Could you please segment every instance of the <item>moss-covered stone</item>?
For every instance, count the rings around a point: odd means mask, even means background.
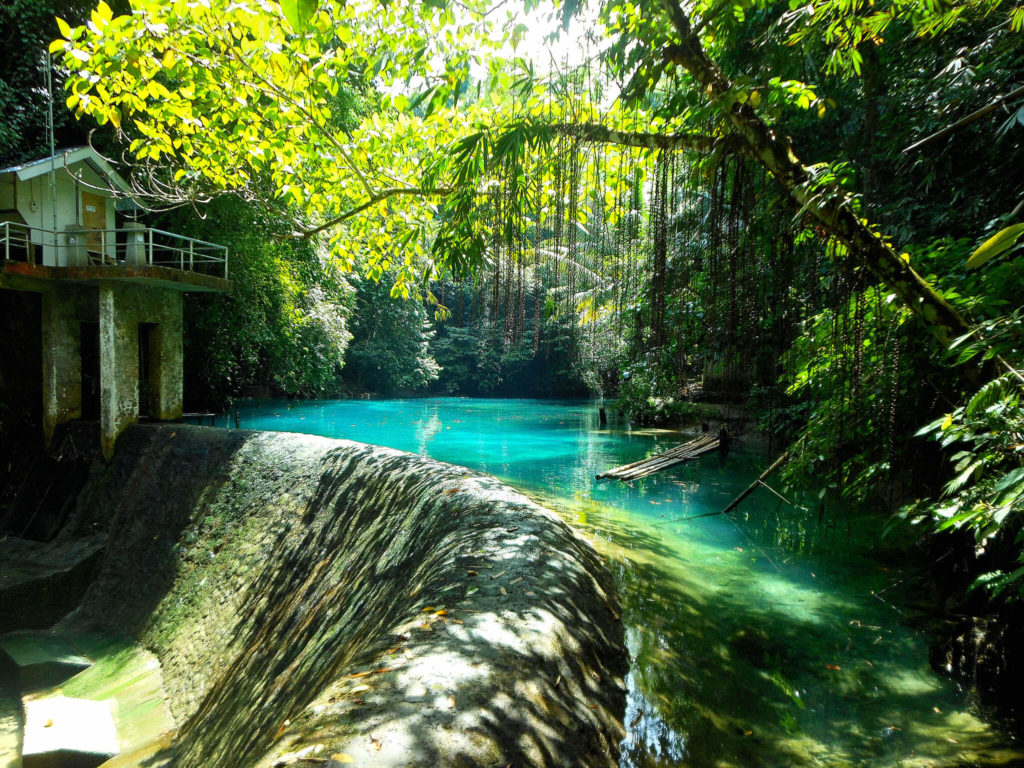
[[[153,651],[162,664],[164,686],[179,729],[174,740],[135,746],[111,765],[159,765],[172,758],[177,766],[270,766],[284,755],[349,756],[382,765],[614,765],[623,731],[625,653],[614,585],[595,552],[555,516],[488,476],[389,449],[307,436],[180,427],[135,426],[121,436],[113,463],[93,473],[67,530],[81,534],[101,530],[109,537],[101,568],[76,612],[62,623],[64,631],[127,635]],[[116,650],[93,673],[89,687],[113,691],[132,684],[116,670],[129,669],[128,657]]]

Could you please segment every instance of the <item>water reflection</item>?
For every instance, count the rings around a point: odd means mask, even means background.
[[[789,504],[759,488],[735,515],[697,517],[722,509],[767,463],[768,457],[738,449],[722,460],[716,454],[630,484],[594,480],[595,473],[645,456],[679,442],[678,434],[600,427],[596,405],[542,401],[434,399],[242,405],[243,427],[302,431],[379,443],[490,472],[524,490],[574,523],[605,555],[621,591],[631,661],[622,766],[908,766],[1005,765],[1019,757],[1001,736],[976,717],[954,687],[928,668],[926,639],[904,624],[896,609],[871,596],[900,578],[900,569],[886,557],[875,519],[851,516],[821,524],[816,511]]]

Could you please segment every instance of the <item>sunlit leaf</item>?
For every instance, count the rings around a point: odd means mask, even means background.
[[[1024,232],[1024,223],[1013,225],[1002,230],[990,238],[969,257],[966,264],[968,269],[975,269],[992,259],[1010,249]]]

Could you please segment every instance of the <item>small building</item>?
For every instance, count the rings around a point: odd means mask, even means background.
[[[103,449],[108,458],[122,429],[143,417],[167,421],[182,416],[182,295],[188,292],[231,292],[226,247],[147,227],[136,220],[139,207],[131,198],[129,185],[91,146],[67,150],[35,162],[0,170],[0,302],[8,290],[39,294],[42,355],[42,417],[44,436],[49,443],[58,425],[73,419],[98,419]]]

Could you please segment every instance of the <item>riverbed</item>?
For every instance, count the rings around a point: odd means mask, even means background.
[[[771,461],[765,449],[736,445],[725,457],[714,454],[630,484],[594,480],[595,474],[679,443],[679,433],[634,429],[614,419],[602,428],[594,402],[436,398],[430,399],[337,401],[245,401],[235,408],[242,428],[302,432],[385,445],[490,473],[539,500],[578,527],[604,555],[620,589],[631,664],[621,766],[930,766],[1009,765],[1022,758],[1005,737],[987,724],[952,682],[939,676],[928,664],[928,638],[917,628],[903,595],[922,586],[912,578],[891,589],[914,569],[896,558],[896,544],[881,538],[877,517],[853,512],[819,518],[818,511],[759,488],[733,516],[715,515]],[[220,426],[234,426],[234,413],[219,417]]]

